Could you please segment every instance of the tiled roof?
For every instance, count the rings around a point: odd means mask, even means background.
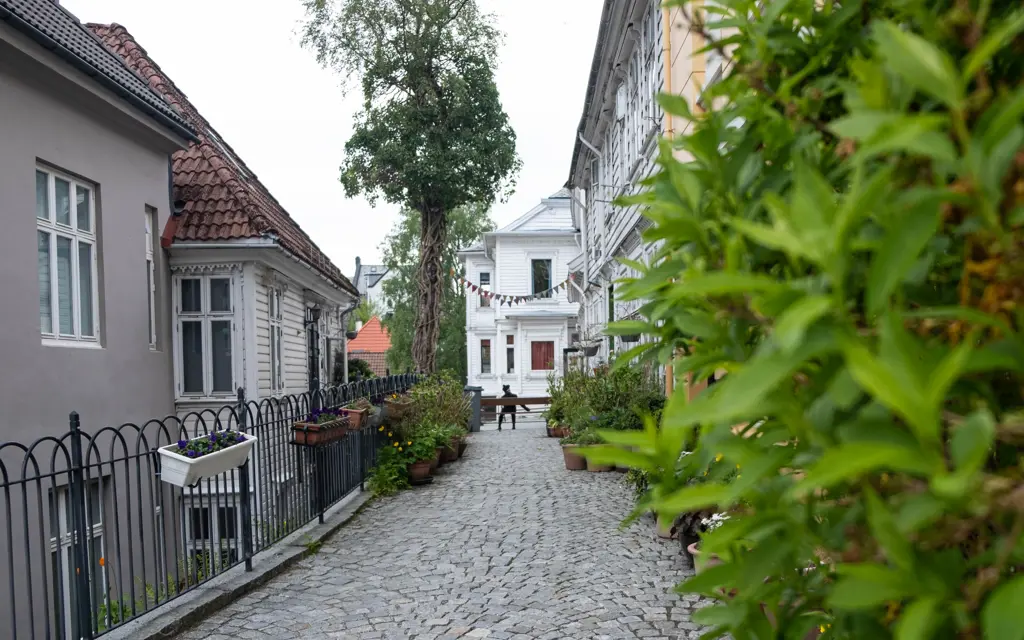
[[[354,352],[350,350],[349,355],[350,359],[356,359],[365,361],[377,377],[384,377],[387,373],[386,353],[380,353],[360,351]]]
[[[289,215],[233,150],[201,115],[184,94],[162,71],[124,27],[116,23],[111,25],[91,24],[87,25],[109,49],[119,56],[148,83],[149,87],[181,111],[185,118],[196,129],[199,142],[190,144],[189,149],[173,154],[174,198],[185,202],[184,211],[174,231],[173,241],[190,242],[258,238],[274,235],[284,249],[307,262],[333,283],[354,294],[359,294],[351,283]]]
[[[126,64],[123,60],[109,50],[72,14],[52,0],[0,0],[0,19],[8,23],[54,53],[124,98],[136,101],[134,106],[183,137],[191,136],[191,126],[161,96],[150,89]]]
[[[350,341],[348,345],[350,354],[359,351],[373,353],[385,353],[390,348],[391,344],[389,335],[387,331],[380,322],[379,318],[374,315],[361,329],[356,338]]]

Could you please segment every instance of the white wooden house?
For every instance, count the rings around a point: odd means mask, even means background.
[[[692,33],[678,7],[662,8],[661,0],[605,0],[585,101],[575,140],[568,187],[571,191],[573,224],[580,229],[582,250],[571,260],[571,270],[579,275],[580,288],[572,288],[572,299],[581,302],[581,325],[593,333],[600,333],[608,322],[626,318],[635,312],[640,303],[622,301],[615,293],[615,281],[635,274],[619,257],[648,264],[657,253],[657,246],[643,241],[641,234],[649,225],[638,207],[621,208],[613,204],[617,197],[639,192],[641,181],[655,172],[659,137],[685,134],[688,125],[664,114],[655,97],[661,92],[683,95],[694,111],[700,112],[700,94],[707,84],[721,75],[722,60],[713,53],[699,52],[704,45],[699,35]],[[606,336],[594,361],[606,361],[612,354],[634,346]]]
[[[570,212],[569,192],[563,190],[545,199],[520,218],[497,231],[485,234],[476,244],[460,252],[466,278],[478,291],[470,290],[466,296],[468,384],[483,387],[484,396],[500,395],[502,386],[508,384],[518,395],[544,395],[548,374],[562,372],[564,349],[573,344],[579,305],[568,300],[568,261],[580,251]],[[508,304],[507,298],[519,299],[528,296],[535,298]]]

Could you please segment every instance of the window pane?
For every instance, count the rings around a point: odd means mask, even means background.
[[[233,385],[231,361],[231,321],[212,321],[211,326],[211,343],[213,378],[213,392],[233,392]]]
[[[490,340],[481,340],[481,373],[486,374],[491,372],[491,357]]]
[[[56,240],[57,262],[57,290],[59,329],[61,334],[74,334],[73,315],[72,274],[72,252],[71,247],[72,241],[68,238],[57,236]]]
[[[554,370],[554,343],[550,341],[542,342],[531,342],[531,369],[535,371],[544,370]]]
[[[198,321],[184,321],[182,325],[182,352],[183,378],[183,393],[203,393],[203,368],[202,323]]]
[[[39,231],[37,235],[38,253],[38,276],[40,292],[39,301],[40,326],[43,333],[53,333],[52,310],[50,234]]]
[[[533,294],[540,294],[546,292],[550,287],[550,270],[551,260],[532,260],[532,270]]]
[[[218,511],[218,531],[220,539],[227,540],[231,540],[236,538],[236,528],[235,507],[220,507]]]
[[[507,350],[506,361],[507,359],[507,373],[514,373],[515,353],[514,348],[510,347]]]
[[[154,278],[154,265],[152,260],[147,260],[146,263],[147,274],[148,316],[150,335],[150,344],[155,346],[156,340],[155,305],[155,301],[154,297],[155,293]]]
[[[190,511],[191,537],[196,540],[210,540],[210,526],[209,509],[205,507],[199,508],[194,506]]]
[[[506,337],[506,344],[509,345],[514,345],[514,335],[509,333]]]
[[[485,285],[490,285],[490,274],[487,272],[482,272],[480,275],[480,283],[478,284]]]
[[[56,223],[69,226],[71,225],[71,206],[70,183],[59,178],[55,178]]]
[[[49,206],[48,181],[48,173],[36,170],[36,210],[37,218],[42,219],[49,219]]]
[[[210,308],[211,312],[231,312],[231,304],[230,279],[222,278],[214,278],[210,280]]]
[[[76,184],[76,201],[77,223],[77,229],[84,231],[91,231],[90,203],[89,200],[89,189]]]
[[[197,279],[181,279],[181,313],[202,313],[202,305],[201,280]]]
[[[95,335],[94,329],[93,308],[92,245],[80,241],[78,246],[79,268],[81,320],[81,335],[91,337]]]

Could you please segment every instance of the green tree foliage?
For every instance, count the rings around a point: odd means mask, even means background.
[[[391,336],[391,347],[387,355],[389,368],[395,372],[403,372],[416,366],[412,356],[412,345],[415,339],[417,288],[416,271],[420,214],[414,210],[405,209],[382,245],[385,265],[394,276],[383,283],[384,296],[394,311],[382,321]],[[451,269],[462,270],[457,251],[478,240],[483,234],[496,228],[484,205],[470,205],[454,209],[449,216],[449,232],[442,253],[442,268],[445,275],[445,285],[442,295],[442,320],[437,349],[437,365],[439,370],[455,372],[462,381],[466,380],[466,309],[465,289],[454,283],[449,275]]]
[[[347,330],[351,331],[355,330],[356,321],[362,322],[364,326],[375,316],[379,318],[382,316],[382,311],[377,304],[368,298],[363,297],[356,308],[348,315]]]
[[[645,302],[642,323],[626,322],[613,331],[650,333],[659,340],[629,353],[674,362],[676,373],[703,377],[721,368],[728,374],[688,403],[684,392],[672,395],[659,428],[601,434],[623,449],[595,453],[648,472],[651,502],[663,518],[707,508],[732,515],[724,525],[703,537],[701,550],[723,561],[680,587],[719,601],[694,616],[715,629],[709,637],[729,635],[737,640],[801,638],[812,629],[842,639],[1024,638],[1024,396],[1024,287],[1024,37],[1020,2],[948,1],[719,0],[706,21],[680,0],[685,20],[733,62],[725,78],[708,89],[706,113],[692,114],[679,96],[662,96],[661,103],[690,133],[660,144],[661,171],[631,203],[641,203],[653,224],[646,239],[664,242],[655,265],[616,291]]]
[[[471,203],[492,204],[499,195],[507,195],[520,164],[515,149],[515,135],[502,108],[493,74],[500,34],[493,26],[494,17],[480,10],[475,0],[304,0],[308,19],[304,29],[304,44],[315,51],[318,61],[348,79],[359,79],[364,109],[356,116],[354,133],[348,141],[340,178],[348,195],[364,194],[372,200],[379,197],[420,213],[415,329],[411,351],[418,370],[434,372],[441,330],[442,307],[448,274],[441,264],[452,210]]]

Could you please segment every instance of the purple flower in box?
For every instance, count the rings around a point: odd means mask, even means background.
[[[196,453],[195,451],[188,450],[186,455],[190,458],[195,458],[197,454]]]
[[[237,437],[237,442],[244,442],[246,439],[244,435],[240,433],[239,433]]]
[[[186,440],[179,440],[177,443],[179,449],[186,449],[188,445],[188,441]]]

